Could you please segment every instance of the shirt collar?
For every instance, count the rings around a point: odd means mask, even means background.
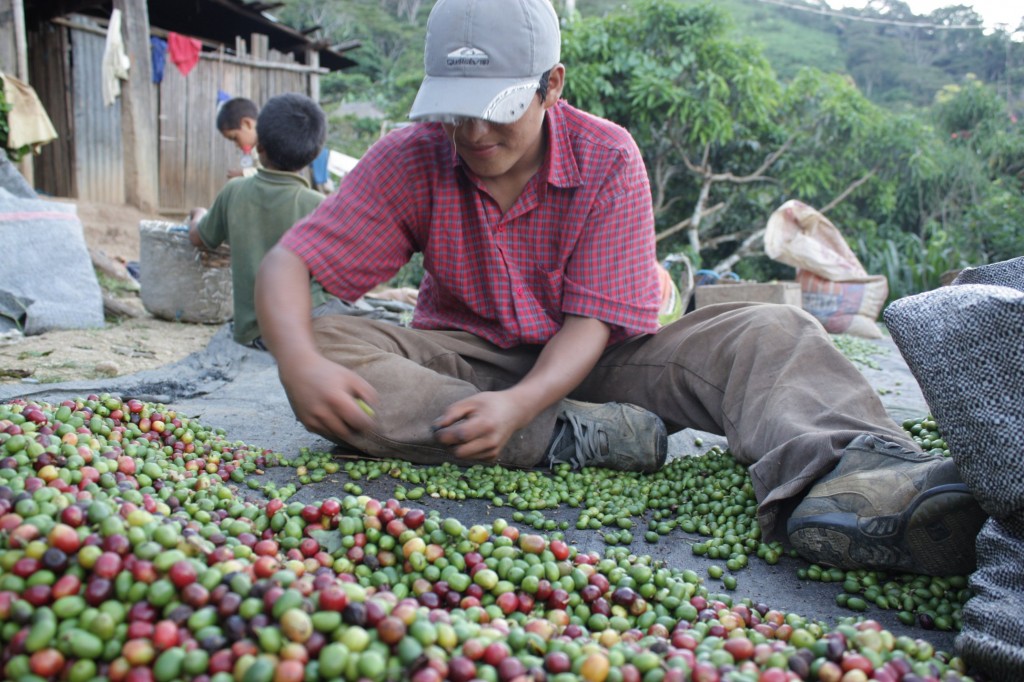
[[[278,171],[260,167],[257,170],[257,176],[265,181],[280,184],[286,184],[298,181],[308,188],[310,187],[309,181],[302,175],[298,173],[286,171]]]
[[[549,184],[559,187],[578,187],[583,181],[574,155],[566,119],[566,109],[569,105],[560,100],[556,105],[548,110],[545,117],[545,122],[548,132],[548,143],[543,171]]]

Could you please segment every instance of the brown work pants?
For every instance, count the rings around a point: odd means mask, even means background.
[[[591,402],[622,402],[636,404],[661,416],[670,434],[687,427],[725,436],[735,459],[749,466],[765,536],[771,538],[777,521],[815,480],[834,467],[844,447],[859,434],[870,433],[915,447],[901,427],[889,417],[876,393],[856,367],[839,352],[818,321],[794,305],[718,304],[691,312],[655,334],[641,335],[609,347],[571,398]],[[456,461],[449,451],[434,440],[430,427],[451,403],[480,391],[500,390],[512,386],[532,368],[541,346],[502,349],[466,332],[415,330],[357,317],[327,316],[313,320],[317,343],[326,357],[355,371],[373,385],[380,395],[378,432],[350,438],[348,444],[368,454],[425,463]],[[541,463],[554,429],[557,405],[513,436],[499,461],[505,466],[530,467]]]

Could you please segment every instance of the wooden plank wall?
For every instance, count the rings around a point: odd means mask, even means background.
[[[12,0],[0,0],[0,70],[10,75],[18,75],[17,66],[18,62],[16,34],[16,29],[13,12],[13,5]]]
[[[168,58],[158,93],[158,148],[152,158],[159,168],[160,212],[181,217],[194,206],[209,206],[226,181],[228,170],[239,166],[240,151],[218,133],[215,125],[218,91],[253,99],[259,107],[274,95],[292,91],[311,95],[311,81],[318,68],[297,63],[289,56],[268,49],[266,36],[252,35],[250,52],[244,39],[237,40],[235,55],[204,51],[199,62],[185,77]],[[64,25],[50,24],[29,34],[31,79],[59,134],[58,140],[45,146],[35,162],[36,186],[50,195],[121,204],[126,200],[120,99],[108,108],[102,102],[101,69],[105,41],[104,30],[94,24],[83,29]],[[71,21],[80,25],[92,20],[75,15]]]
[[[74,142],[72,114],[73,110],[70,80],[71,69],[69,36],[65,28],[49,25],[28,34],[28,48],[33,57],[29,62],[31,82],[58,134],[57,139],[42,147],[41,152],[34,160],[34,186],[51,196],[72,197],[77,195],[76,179],[71,170],[74,166]]]
[[[217,92],[222,91],[233,97],[249,97],[260,107],[269,97],[287,92],[310,94],[310,69],[294,62],[291,57],[266,48],[266,36],[253,35],[253,52],[246,51],[245,40],[238,40],[236,46],[237,57],[215,52],[204,52],[198,64],[185,76],[168,60],[159,90],[160,160],[160,211],[170,215],[182,215],[195,206],[208,207],[226,182],[228,170],[239,166],[240,151],[216,130]]]

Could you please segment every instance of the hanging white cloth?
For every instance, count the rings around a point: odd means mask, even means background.
[[[121,10],[113,9],[108,27],[102,65],[102,94],[105,105],[110,106],[115,102],[121,91],[120,80],[128,79],[128,71],[130,67],[130,61],[125,50],[121,30]]]

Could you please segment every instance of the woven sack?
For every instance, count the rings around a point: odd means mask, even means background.
[[[140,272],[141,300],[146,310],[156,317],[167,320],[204,324],[219,324],[231,319],[233,311],[233,287],[229,248],[225,244],[212,251],[197,248],[190,243],[187,234],[173,231],[174,225],[163,221],[143,220],[140,224]]]
[[[985,671],[990,678],[998,682],[1019,682],[1024,679],[1024,630],[1021,626],[1021,615],[1024,608],[1024,514],[1016,514],[1004,519],[990,518],[982,528],[977,539],[978,568],[971,576],[969,582],[973,595],[966,603],[962,611],[963,627],[955,642],[956,652],[968,663]]]
[[[1024,257],[992,265],[963,271],[952,285],[895,301],[884,311],[884,321],[919,385],[962,476],[986,512],[1000,518],[1024,509],[1024,322]]]
[[[94,328],[104,327],[102,291],[93,268],[75,204],[16,196],[0,186],[0,333],[16,329],[29,336],[56,330]]]
[[[963,627],[955,645],[960,657],[998,682],[1024,681],[1024,630],[1021,626],[1021,614],[1024,610],[1024,257],[964,271],[947,287],[899,300],[888,306],[883,317],[895,341],[918,382],[962,476],[984,509],[992,515],[978,535],[976,549],[978,565],[969,582],[974,594],[963,608]]]

